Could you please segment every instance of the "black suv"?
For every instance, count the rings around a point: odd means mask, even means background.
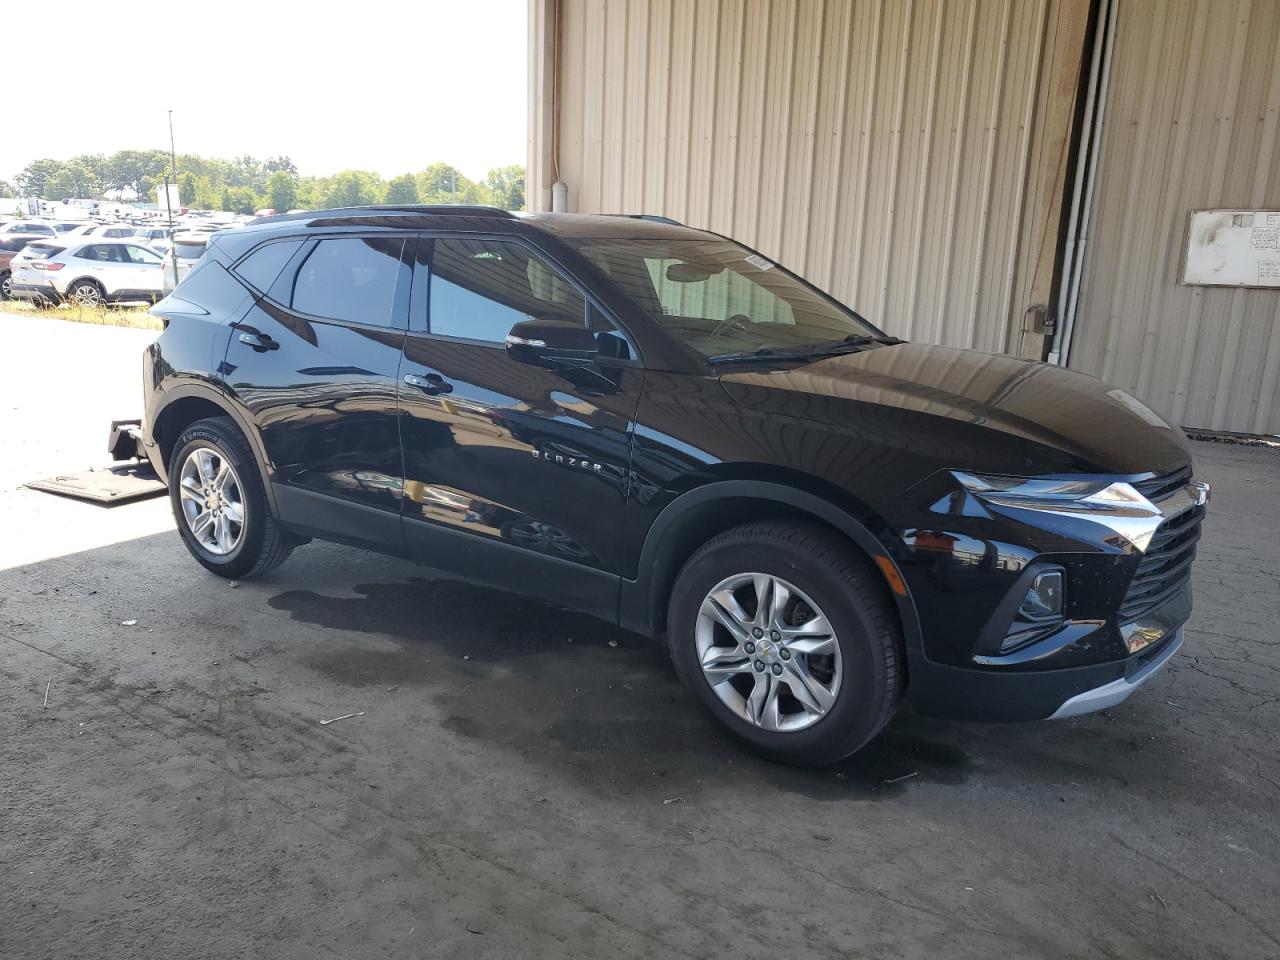
[[[1189,575],[1208,489],[1194,480],[1185,436],[1127,393],[1056,366],[896,340],[777,264],[727,238],[654,218],[512,213],[475,207],[367,207],[269,218],[220,236],[175,292],[155,308],[166,328],[147,352],[143,448],[169,486],[180,533],[194,557],[213,573],[239,579],[268,571],[313,536],[397,554],[463,578],[535,595],[647,634],[667,636],[675,667],[710,714],[767,755],[799,763],[829,763],[858,749],[882,728],[904,695],[920,712],[991,721],[1067,717],[1117,704],[1176,652],[1190,611]]]

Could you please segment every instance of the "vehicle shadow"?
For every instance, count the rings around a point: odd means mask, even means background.
[[[780,791],[826,801],[885,800],[926,785],[953,787],[968,783],[1022,790],[1047,783],[1066,795],[1076,783],[1104,783],[1162,799],[1195,795],[1213,741],[1163,727],[1170,709],[1153,696],[1115,713],[1065,723],[989,726],[923,718],[905,705],[875,740],[848,761],[813,771],[762,761],[706,716],[673,674],[664,645],[579,613],[556,609],[532,599],[430,575],[407,563],[327,544],[301,550],[285,568],[234,592],[190,563],[175,535],[167,532],[0,571],[0,630],[69,660],[91,665],[99,675],[148,677],[147,688],[202,687],[200,653],[211,637],[237,644],[255,670],[255,691],[301,668],[354,691],[400,690],[421,696],[447,733],[495,748],[594,790],[664,800],[710,791]],[[139,653],[115,635],[141,608],[145,625],[170,623],[169,636]],[[283,644],[270,639],[270,621],[253,620],[254,612],[307,625]],[[1179,710],[1196,709],[1194,688],[1183,688]]]
[[[674,675],[664,645],[584,615],[547,606],[541,602],[458,581],[414,576],[402,581],[361,583],[352,587],[356,596],[333,597],[309,590],[289,590],[270,597],[269,606],[314,627],[391,638],[396,644],[336,649],[326,643],[307,656],[306,664],[331,680],[352,686],[419,686],[442,707],[445,728],[458,735],[494,744],[618,792],[662,790],[669,784],[704,786],[723,781],[740,787],[765,784],[823,799],[895,797],[912,782],[961,783],[974,766],[964,751],[942,737],[946,727],[903,710],[874,742],[850,760],[822,770],[798,770],[760,760],[705,717]]]

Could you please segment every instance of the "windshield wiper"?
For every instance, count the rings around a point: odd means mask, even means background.
[[[784,348],[763,347],[753,351],[714,355],[706,359],[711,364],[765,360],[771,361],[782,360],[802,360],[845,353],[873,344],[893,345],[905,342],[898,338],[889,336],[853,334],[840,340],[811,344],[793,348]]]

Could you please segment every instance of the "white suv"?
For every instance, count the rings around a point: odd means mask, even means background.
[[[12,274],[10,292],[12,296],[55,303],[68,300],[94,305],[110,302],[159,300],[164,294],[163,259],[158,252],[138,243],[119,240],[77,238],[73,242],[55,241],[34,241],[11,262]]]

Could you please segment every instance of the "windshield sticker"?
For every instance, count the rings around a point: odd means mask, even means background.
[[[775,265],[765,258],[758,255],[755,254],[745,257],[745,261],[760,270],[769,270]]]

